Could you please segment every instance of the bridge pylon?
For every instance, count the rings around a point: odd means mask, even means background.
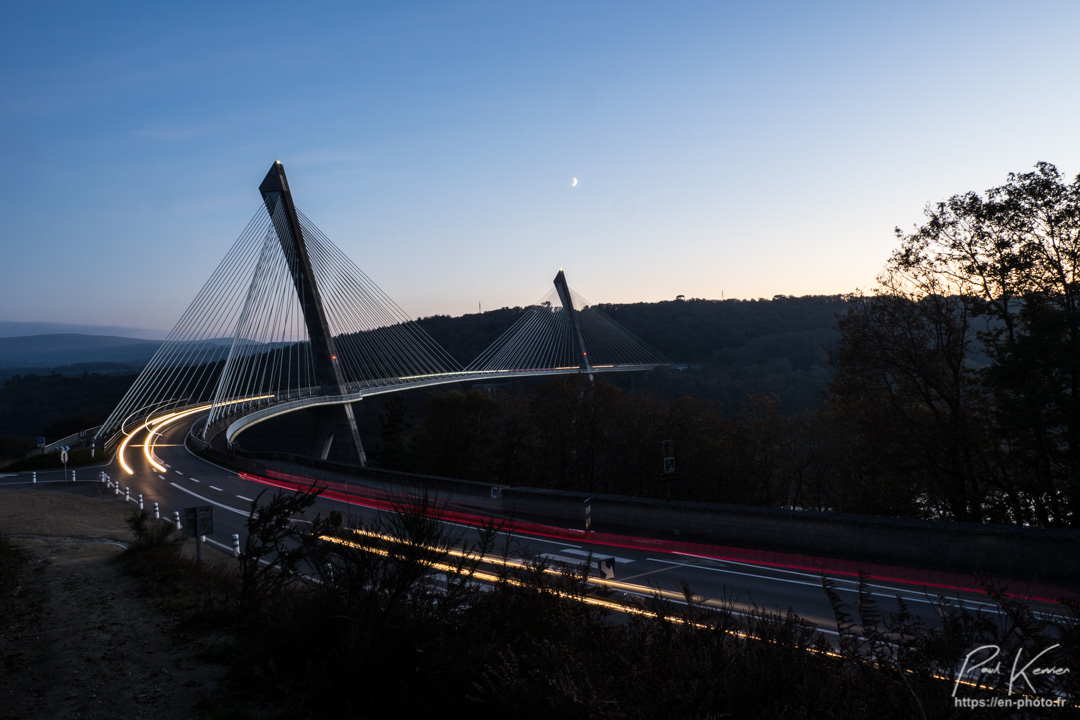
[[[539,301],[526,309],[513,325],[466,367],[466,371],[480,373],[586,374],[591,381],[596,373],[631,370],[643,370],[670,364],[663,356],[635,337],[597,307],[589,303],[569,287],[564,272],[561,268],[553,280],[554,287]]]
[[[323,395],[346,395],[346,387],[334,342],[301,226],[282,163],[277,160],[271,167],[259,188],[283,250],[300,304],[310,343],[314,376]],[[322,459],[327,459],[334,440],[339,436],[346,437],[348,459],[362,466],[366,464],[366,458],[351,404],[312,409],[315,428],[312,440],[312,449]]]
[[[561,268],[553,281],[561,303],[569,319],[571,326],[571,338],[574,345],[574,352],[582,372],[588,374],[590,382],[593,378],[592,370],[582,334],[579,315],[575,310],[570,291],[565,278],[564,272]]]

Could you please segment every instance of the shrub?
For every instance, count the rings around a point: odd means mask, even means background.
[[[159,548],[170,551],[178,552],[184,540],[182,532],[176,528],[174,524],[168,521],[155,518],[143,509],[132,511],[125,521],[132,531],[133,535],[132,551],[139,552]]]

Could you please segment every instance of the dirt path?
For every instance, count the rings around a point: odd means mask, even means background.
[[[97,720],[149,718],[179,719],[200,717],[192,705],[217,691],[225,667],[198,658],[210,640],[178,641],[174,622],[151,599],[142,595],[137,581],[123,571],[115,561],[130,533],[123,521],[133,506],[108,498],[100,499],[46,491],[4,489],[0,491],[0,529],[15,546],[25,547],[31,554],[30,569],[17,595],[13,625],[0,629],[0,719],[23,720],[74,718]]]

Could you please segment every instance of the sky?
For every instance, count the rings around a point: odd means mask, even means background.
[[[413,318],[531,304],[546,294],[560,267],[574,290],[592,303],[835,294],[870,289],[896,243],[894,227],[911,230],[921,222],[926,205],[972,189],[981,192],[1048,160],[1070,179],[1080,173],[1079,2],[637,2],[633,0],[400,2],[128,2],[0,0],[6,33],[0,49],[0,195],[4,203],[0,321],[77,323],[168,331],[261,206],[258,186],[274,161],[284,163],[297,207]]]

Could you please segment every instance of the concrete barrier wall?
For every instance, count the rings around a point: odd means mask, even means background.
[[[295,458],[241,457],[205,447],[198,450],[217,461],[257,475],[271,469],[299,472],[314,480],[351,481],[446,494],[475,507],[478,512],[576,529],[584,528],[584,499],[590,497],[592,529],[599,532],[645,535],[658,538],[963,573],[974,573],[1037,583],[1062,583],[1080,587],[1080,531],[947,522],[659,500],[514,487],[367,468],[354,468],[316,461],[299,466]]]
[[[1080,583],[1080,531],[1039,529],[969,523],[946,522],[697,503],[656,501],[616,496],[591,496],[592,528],[606,532],[645,531],[660,537],[715,544],[968,573],[977,573],[1037,582]],[[503,503],[522,517],[555,516],[575,527],[583,527],[585,494],[506,487],[502,492]]]

